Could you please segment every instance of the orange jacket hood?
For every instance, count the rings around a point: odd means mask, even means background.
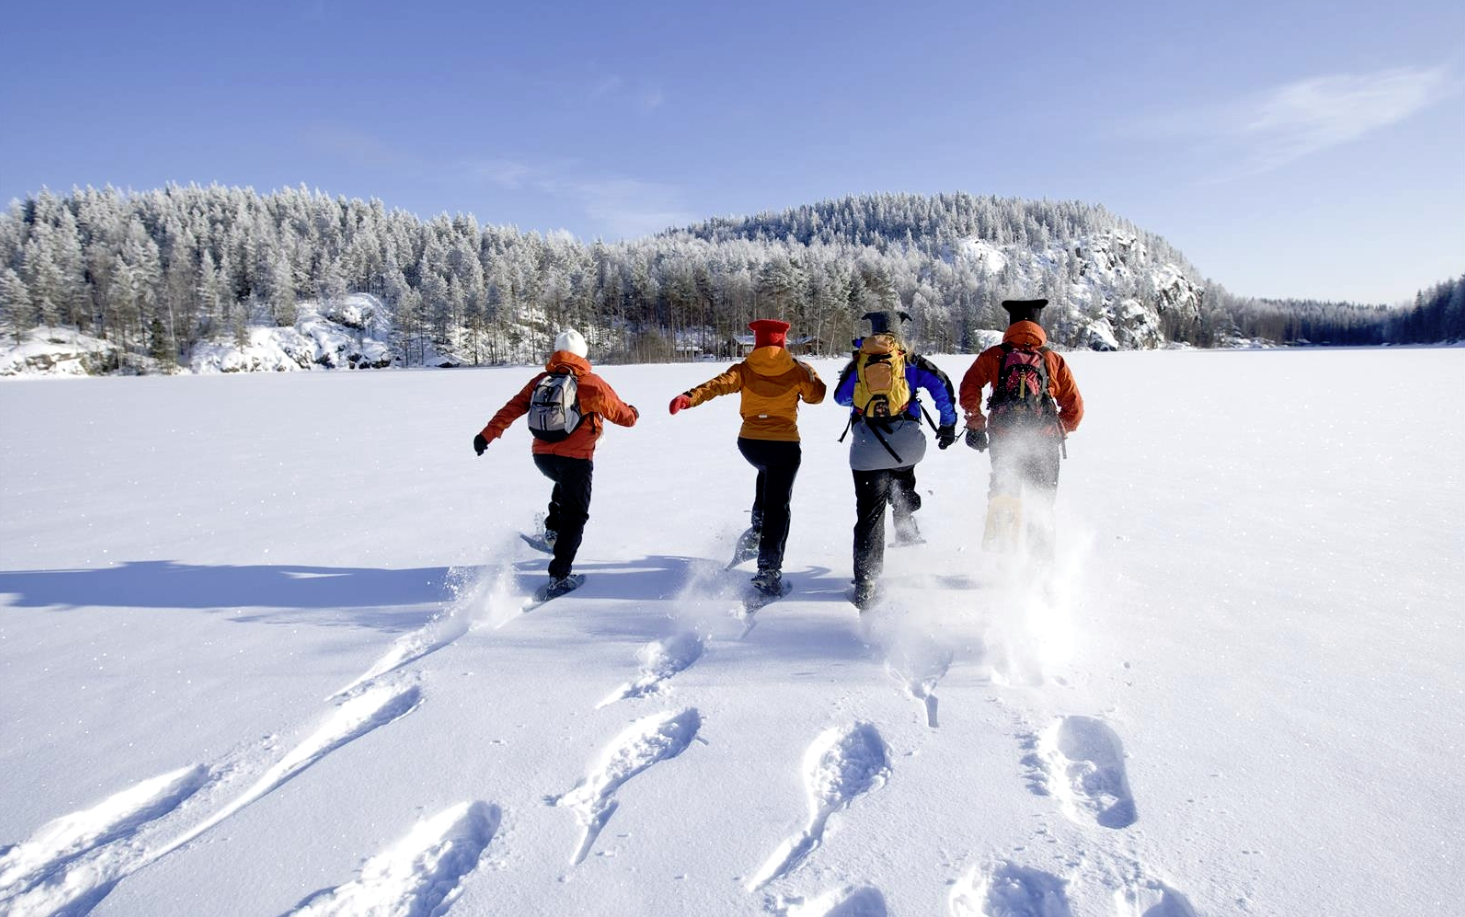
[[[1011,324],[1004,334],[1003,341],[1018,347],[1035,349],[1046,345],[1046,334],[1040,325],[1034,322],[1025,320]]]
[[[750,369],[761,376],[780,376],[794,368],[796,361],[786,348],[778,346],[757,347],[749,353],[745,360]]]
[[[553,352],[546,363],[546,371],[551,372],[561,372],[567,369],[571,371],[578,377],[591,371],[591,366],[587,359],[579,356],[569,351],[561,350]]]

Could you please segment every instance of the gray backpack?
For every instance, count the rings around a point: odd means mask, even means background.
[[[536,386],[532,394],[527,424],[534,438],[549,442],[559,442],[565,440],[578,426],[582,418],[578,402],[578,383],[574,373],[552,373],[545,376]]]

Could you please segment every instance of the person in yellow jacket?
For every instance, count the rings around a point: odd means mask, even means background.
[[[758,471],[752,514],[752,529],[758,540],[758,571],[752,585],[764,595],[775,596],[783,592],[781,570],[789,528],[791,491],[802,458],[797,419],[799,401],[817,405],[825,398],[826,387],[809,364],[794,359],[785,346],[789,323],[762,318],[748,324],[755,335],[755,346],[745,359],[709,381],[673,398],[668,409],[672,415],[722,395],[740,393],[742,424],[737,443],[742,456]]]

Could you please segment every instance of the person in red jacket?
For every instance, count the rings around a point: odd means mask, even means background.
[[[532,399],[541,381],[553,374],[571,374],[575,382],[580,420],[567,435],[555,442],[537,437],[532,441],[533,460],[540,472],[554,483],[545,524],[545,540],[554,550],[548,569],[551,580],[550,590],[570,577],[573,562],[581,543],[591,500],[594,450],[607,421],[626,427],[634,426],[640,414],[635,407],[625,404],[606,381],[593,372],[587,358],[588,347],[582,335],[572,328],[560,333],[544,369],[492,417],[473,441],[475,452],[481,456],[491,442],[499,438],[516,419],[530,412]]]
[[[982,351],[964,376],[959,389],[959,400],[966,417],[966,444],[979,451],[992,450],[989,507],[984,545],[1009,547],[1020,538],[1025,492],[1036,496],[1026,526],[1031,548],[1039,556],[1051,553],[1051,508],[1058,484],[1060,461],[1066,436],[1077,429],[1084,413],[1084,402],[1064,357],[1046,347],[1046,334],[1039,323],[1039,313],[1048,300],[1009,300],[1002,303],[1012,319],[1001,344]],[[991,387],[986,416],[982,410],[982,391]]]

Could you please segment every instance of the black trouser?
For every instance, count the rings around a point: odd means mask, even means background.
[[[569,575],[582,538],[585,525],[588,520],[592,489],[593,464],[591,460],[547,454],[534,454],[534,461],[539,470],[554,483],[545,524],[546,530],[555,532],[554,555],[549,565],[548,574],[555,579],[561,579]]]
[[[921,500],[916,488],[915,465],[904,468],[894,469],[889,472],[891,476],[889,492],[889,500],[892,510],[893,520],[898,529],[907,524],[912,514],[921,508]]]
[[[885,538],[884,520],[887,502],[893,504],[895,517],[899,519],[903,507],[910,507],[902,491],[908,480],[913,487],[914,478],[913,465],[905,468],[863,471],[853,470],[857,517],[854,529],[854,570],[856,583],[870,582],[878,578],[883,569]],[[904,515],[908,515],[914,508],[907,508]],[[918,496],[915,503],[919,506]]]
[[[752,514],[754,525],[760,532],[758,571],[781,571],[786,542],[790,524],[790,504],[792,488],[801,462],[801,448],[798,442],[759,440],[739,437],[738,450],[748,462],[758,470]]]

